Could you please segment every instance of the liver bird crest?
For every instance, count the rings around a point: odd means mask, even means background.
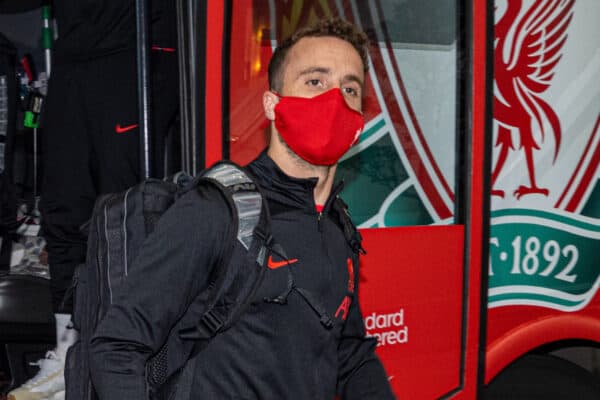
[[[496,181],[505,164],[509,151],[515,151],[511,131],[517,131],[519,138],[519,150],[524,152],[528,173],[529,185],[520,185],[513,193],[516,198],[533,193],[549,195],[548,189],[539,187],[536,182],[534,155],[534,151],[540,149],[550,130],[554,138],[554,162],[558,154],[562,137],[560,120],[551,106],[542,98],[542,94],[549,88],[557,66],[562,56],[562,50],[567,39],[567,29],[572,19],[574,0],[535,0],[527,10],[523,10],[523,0],[507,0],[505,11],[495,24],[494,47],[495,84],[494,97],[494,117],[498,125],[495,147],[499,147],[498,155],[492,174],[492,195],[504,197],[504,191],[495,187]],[[540,136],[534,137],[534,128],[539,128]]]

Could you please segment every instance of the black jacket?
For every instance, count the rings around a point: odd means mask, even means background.
[[[53,47],[54,63],[78,62],[88,60],[126,50],[135,51],[137,42],[136,31],[136,0],[53,0],[53,13],[57,22],[58,38]],[[148,3],[150,11],[150,38],[152,46],[165,47],[177,47],[176,14],[175,1],[169,0],[153,0]]]
[[[195,371],[192,398],[211,399],[261,399],[333,400],[336,393],[343,399],[394,399],[383,368],[374,351],[375,341],[364,337],[363,320],[357,301],[358,268],[351,261],[353,253],[331,211],[330,200],[321,214],[316,212],[312,193],[317,179],[296,179],[285,175],[265,153],[249,166],[266,196],[272,215],[271,228],[275,239],[284,250],[290,265],[282,265],[282,254],[271,254],[265,279],[250,307],[231,329],[217,335],[201,353]],[[172,326],[199,292],[205,288],[210,271],[222,251],[231,217],[225,202],[209,186],[185,195],[165,214],[143,248],[127,281],[126,295],[117,298],[98,328],[92,342],[91,366],[93,379],[101,399],[145,399],[144,365],[148,357],[160,347]],[[288,291],[290,277],[298,290],[288,292],[285,305],[264,301],[280,296]],[[315,308],[323,307],[333,319],[333,327],[326,328]]]

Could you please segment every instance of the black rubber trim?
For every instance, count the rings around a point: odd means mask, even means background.
[[[454,173],[455,181],[454,224],[465,224],[467,210],[465,196],[468,191],[467,180],[467,170],[468,157],[467,153],[469,136],[471,129],[470,122],[472,98],[471,59],[469,44],[472,35],[470,25],[471,3],[456,1],[456,8],[456,83],[455,106],[456,117],[455,136],[455,168]]]
[[[206,114],[205,104],[206,94],[206,62],[207,56],[206,52],[207,44],[207,2],[190,0],[197,5],[194,8],[194,16],[195,26],[191,28],[197,39],[196,45],[194,50],[196,59],[196,64],[195,66],[198,79],[193,94],[196,100],[191,103],[198,105],[191,110],[196,119],[197,129],[193,129],[191,134],[196,136],[195,141],[197,145],[196,150],[196,165],[199,170],[206,168],[206,144],[205,140],[206,132],[205,120]]]
[[[481,397],[485,382],[485,372],[486,350],[488,298],[489,274],[488,270],[489,258],[489,246],[491,211],[491,183],[493,124],[493,91],[494,69],[494,0],[488,0],[486,4],[486,66],[485,116],[484,139],[483,178],[482,187],[483,191],[482,210],[481,264],[480,313],[479,350],[477,380],[477,398]]]
[[[232,27],[232,11],[233,5],[231,0],[223,0],[224,8],[223,34],[222,43],[222,124],[222,159],[230,159],[230,72],[231,60],[230,53],[231,49]]]
[[[469,172],[473,168],[471,155],[472,151],[472,137],[473,99],[472,95],[473,81],[473,10],[471,2],[464,2],[456,1],[456,35],[457,57],[456,61],[457,75],[456,110],[457,116],[456,127],[455,190],[455,224],[464,224],[463,275],[462,310],[459,373],[459,382],[457,387],[440,397],[442,399],[448,399],[464,390],[465,386],[467,339],[468,321],[469,280],[470,250],[469,242],[470,228],[472,222],[467,211],[473,205],[469,189],[472,185],[471,176]]]

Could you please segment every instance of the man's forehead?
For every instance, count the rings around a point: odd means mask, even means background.
[[[296,73],[310,69],[320,70],[330,69],[342,65],[350,69],[356,69],[356,73],[363,75],[363,69],[362,60],[358,52],[352,44],[340,38],[332,36],[322,36],[314,37],[304,37],[291,47],[286,60],[286,66],[294,69]]]
[[[360,59],[358,52],[351,43],[341,38],[334,36],[309,36],[299,39],[290,49],[290,53],[300,53],[304,54],[312,52],[324,52],[329,53],[337,51],[343,51],[356,54],[354,55]]]

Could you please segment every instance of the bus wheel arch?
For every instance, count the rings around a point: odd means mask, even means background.
[[[578,365],[563,358],[550,354],[529,353],[518,359],[505,368],[489,382],[484,391],[486,400],[504,399],[509,398],[514,400],[540,398],[547,400],[556,400],[568,398],[574,398],[580,400],[596,400],[600,398],[600,380],[593,373]]]

